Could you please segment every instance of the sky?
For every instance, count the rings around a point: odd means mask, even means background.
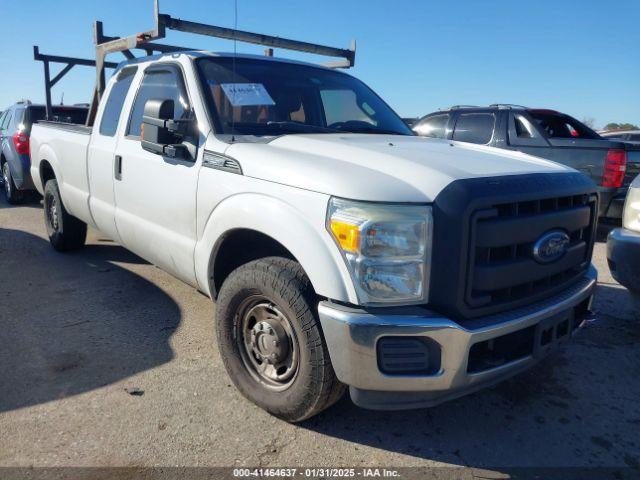
[[[349,72],[367,83],[403,117],[416,117],[456,104],[484,105],[494,103],[508,103],[560,110],[579,119],[591,118],[599,128],[610,122],[640,124],[640,0],[619,0],[611,3],[592,0],[538,0],[534,2],[463,0],[452,1],[432,0],[305,1],[283,0],[273,1],[237,0],[238,28],[242,29],[346,48],[354,38],[357,42],[356,66]],[[43,65],[33,60],[33,45],[39,45],[41,53],[95,58],[92,36],[93,20],[103,20],[106,35],[124,36],[153,27],[153,0],[0,0],[0,110],[24,97],[36,102],[44,102]],[[160,10],[177,18],[234,27],[234,0],[160,0]],[[53,102],[84,103],[89,102],[96,75],[91,67],[76,67],[54,87]],[[168,31],[166,43],[214,51],[234,51],[230,41]],[[318,62],[329,60],[307,54],[276,50],[276,56]],[[262,53],[263,48],[238,42],[238,53]],[[120,62],[122,54],[113,54],[109,60]],[[54,66],[52,75],[62,67]]]

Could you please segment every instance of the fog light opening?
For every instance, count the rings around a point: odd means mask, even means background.
[[[414,337],[390,336],[381,338],[377,344],[377,352],[378,366],[381,372],[390,375],[432,375],[440,371],[441,355],[440,345],[432,339],[425,337]]]

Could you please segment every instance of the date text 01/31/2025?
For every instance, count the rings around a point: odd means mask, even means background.
[[[237,478],[248,478],[252,477],[257,478],[291,478],[295,477],[314,478],[351,478],[355,477],[372,478],[390,478],[399,476],[399,472],[393,469],[379,468],[364,468],[360,469],[350,468],[307,468],[303,469],[291,468],[248,468],[244,469],[233,469],[233,476]]]

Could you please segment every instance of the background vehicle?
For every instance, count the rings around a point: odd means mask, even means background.
[[[640,176],[638,176],[631,185],[627,198],[623,216],[623,226],[610,232],[607,241],[607,259],[610,270],[614,278],[629,290],[634,297],[640,309]]]
[[[600,136],[604,138],[615,140],[619,140],[630,143],[636,145],[640,145],[640,130],[615,130],[611,131],[599,132]]]
[[[407,126],[412,127],[419,119],[420,118],[406,117],[402,118],[402,119],[405,123]]]
[[[0,140],[1,144],[0,167],[5,194],[9,203],[18,203],[23,197],[24,192],[34,190],[34,186],[30,174],[30,151],[29,147],[32,124],[45,118],[45,107],[41,105],[34,105],[27,101],[21,101],[6,109],[0,117]],[[88,112],[87,107],[63,106],[54,106],[52,119],[64,123],[84,123]]]
[[[33,181],[44,197],[45,223],[52,246],[61,252],[82,247],[89,225],[216,300],[217,343],[227,372],[242,394],[269,412],[291,422],[306,419],[339,400],[347,385],[356,404],[377,410],[429,406],[497,382],[529,367],[568,340],[587,315],[598,278],[591,262],[597,215],[596,187],[586,176],[561,165],[521,153],[417,138],[392,109],[363,83],[344,73],[324,67],[265,57],[176,51],[122,63],[102,93],[98,84],[95,126],[38,122],[32,132]],[[162,14],[156,19],[161,27],[189,31],[189,23]],[[353,62],[353,52],[313,46],[313,52],[323,49]],[[306,47],[293,41],[259,35],[260,41]],[[105,46],[132,45],[125,38]],[[209,31],[198,23],[197,32]]]
[[[632,180],[640,171],[640,148],[620,141],[604,139],[591,129],[568,115],[553,110],[528,108],[509,105],[493,105],[486,107],[458,106],[426,115],[412,127],[418,135],[486,145],[519,151],[558,162],[576,169],[586,174],[599,186],[600,202],[599,216],[617,220],[621,218],[626,192]]]

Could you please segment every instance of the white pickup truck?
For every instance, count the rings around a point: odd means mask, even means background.
[[[567,167],[520,153],[415,136],[385,102],[359,80],[343,72],[310,64],[264,57],[186,51],[123,62],[108,83],[93,128],[44,121],[34,125],[31,138],[32,178],[44,198],[45,222],[52,246],[61,252],[84,246],[87,224],[215,300],[217,340],[227,373],[244,396],[273,414],[289,421],[304,420],[336,402],[348,387],[354,403],[372,409],[396,409],[429,406],[497,382],[527,368],[572,336],[589,311],[597,274],[591,263],[597,208],[596,186],[585,176]]]

